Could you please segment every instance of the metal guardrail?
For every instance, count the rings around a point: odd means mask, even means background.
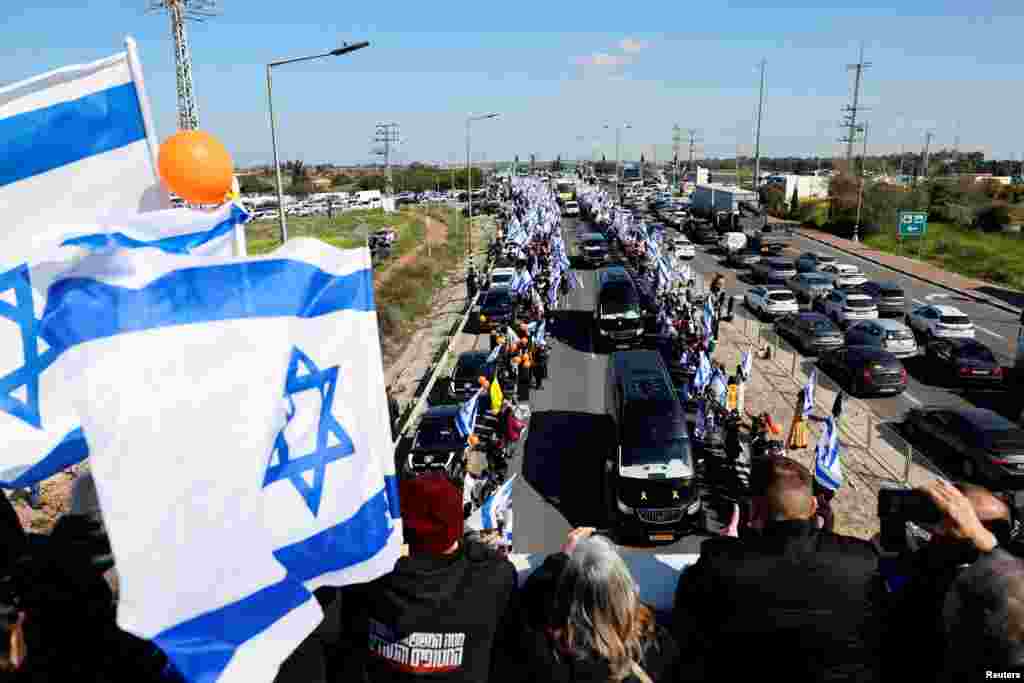
[[[840,422],[840,433],[845,435],[853,444],[863,449],[893,478],[907,485],[925,483],[912,481],[913,464],[917,464],[943,478],[949,478],[947,474],[897,431],[892,422],[883,420],[863,401],[853,397],[846,391],[843,403],[843,418]],[[773,326],[744,316],[738,316],[743,322],[736,320],[735,327],[759,349],[767,346],[773,363],[787,375],[794,384],[794,390],[798,391],[806,384],[809,374],[804,365],[805,361],[814,361],[803,356],[788,342],[776,333]],[[887,462],[876,453],[875,447],[881,439],[902,456],[902,463]],[[845,389],[819,368],[817,375],[817,384],[835,393]],[[826,414],[831,414],[832,405],[823,405],[816,392],[816,408]]]

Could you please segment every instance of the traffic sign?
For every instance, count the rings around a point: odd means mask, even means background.
[[[899,213],[898,234],[901,237],[914,236],[924,236],[927,231],[927,212],[917,212],[902,211]]]

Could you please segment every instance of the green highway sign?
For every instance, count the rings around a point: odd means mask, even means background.
[[[927,231],[927,212],[917,212],[902,211],[899,213],[898,234],[901,237],[914,236],[924,236]]]

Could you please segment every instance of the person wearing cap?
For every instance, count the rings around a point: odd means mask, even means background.
[[[481,682],[501,679],[495,672],[506,665],[491,650],[511,638],[516,614],[517,578],[515,567],[483,544],[464,541],[463,494],[442,472],[401,480],[399,494],[404,532],[409,554],[399,559],[391,572],[369,583],[346,586],[341,593],[343,625],[337,655],[344,669],[335,680],[385,682],[419,681],[426,677],[433,681]]]

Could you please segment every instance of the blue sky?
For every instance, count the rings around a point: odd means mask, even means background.
[[[767,59],[767,87],[762,140],[763,154],[829,155],[839,153],[841,108],[848,103],[852,82],[845,65],[856,61],[859,40],[874,66],[866,72],[862,95],[869,123],[869,152],[920,149],[926,130],[935,131],[934,146],[951,146],[959,132],[961,150],[983,150],[990,156],[1019,159],[1024,151],[1019,122],[1024,103],[1021,75],[1024,5],[1018,1],[865,0],[853,6],[821,0],[596,3],[519,1],[515,3],[350,3],[333,0],[222,0],[223,15],[203,24],[189,24],[201,127],[223,139],[240,165],[267,161],[271,157],[264,66],[267,61],[329,50],[344,41],[370,40],[372,46],[346,57],[286,66],[273,71],[282,156],[312,162],[369,162],[375,122],[400,122],[404,141],[399,159],[443,161],[465,158],[464,120],[468,113],[501,112],[502,118],[473,125],[474,158],[498,159],[615,154],[614,132],[602,126],[630,122],[622,137],[623,158],[671,156],[672,124],[698,129],[698,157],[752,154],[759,60]],[[0,6],[2,83],[19,80],[60,66],[97,59],[121,50],[125,34],[137,39],[160,137],[174,133],[176,122],[173,53],[167,16],[146,14],[147,0],[5,0]]]

